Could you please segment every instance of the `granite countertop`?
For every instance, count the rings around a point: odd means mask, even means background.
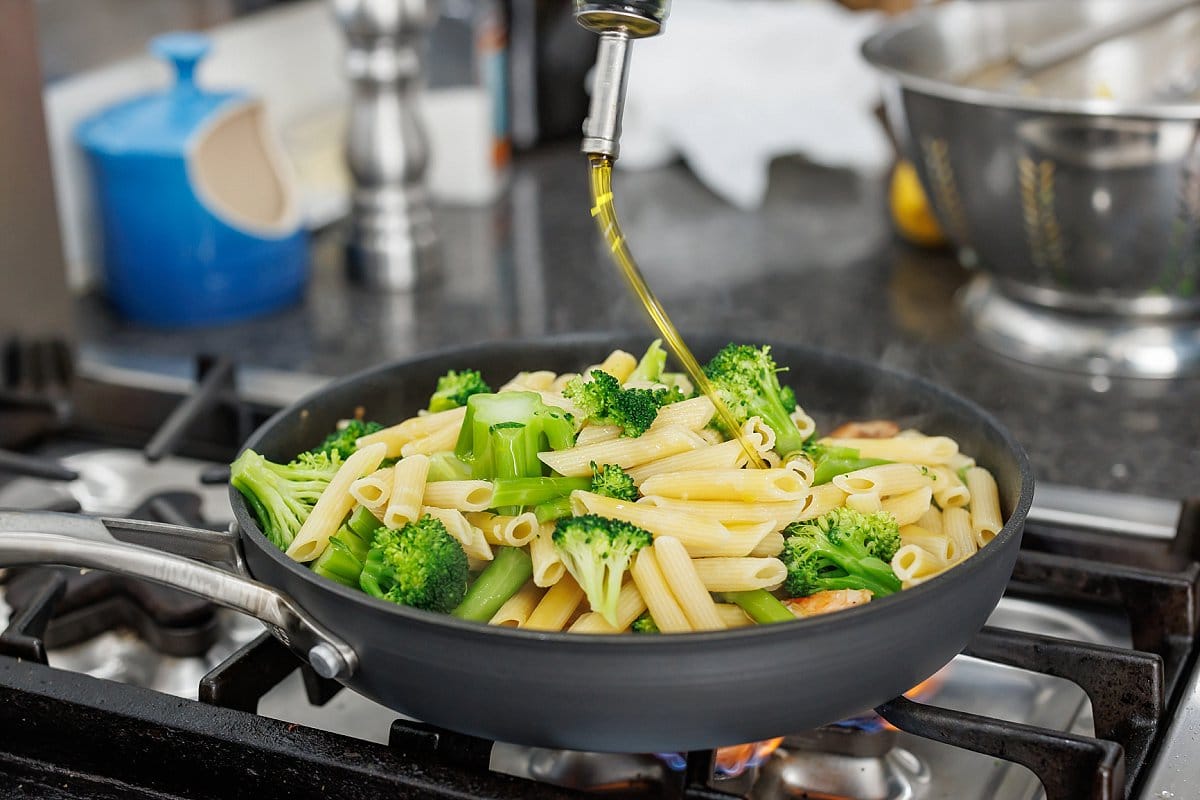
[[[616,176],[617,201],[627,237],[647,277],[682,330],[735,331],[740,339],[799,340],[921,375],[956,390],[993,412],[1026,445],[1040,481],[1175,498],[1197,494],[1200,454],[1200,381],[1135,381],[1067,374],[1018,364],[975,345],[955,310],[954,294],[969,278],[950,255],[917,250],[896,240],[887,222],[884,182],[783,159],[773,166],[769,199],[757,213],[738,211],[712,195],[682,166]],[[231,356],[248,366],[335,376],[436,348],[479,341],[593,330],[650,330],[640,308],[617,277],[592,227],[584,161],[571,147],[557,147],[519,158],[506,196],[489,209],[439,209],[443,267],[437,280],[411,294],[380,294],[347,283],[342,265],[341,232],[333,229],[315,238],[313,283],[303,304],[272,316],[219,328],[165,332],[124,324],[94,297],[81,301],[78,317],[84,357],[162,369],[176,368],[198,353]]]

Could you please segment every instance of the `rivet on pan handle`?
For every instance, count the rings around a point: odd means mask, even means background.
[[[54,565],[98,569],[148,580],[187,592],[259,619],[285,644],[301,658],[309,662],[320,676],[345,680],[357,670],[358,658],[353,649],[309,616],[284,595],[267,586],[232,572],[158,549],[118,542],[102,520],[83,516],[0,512],[0,566]],[[132,522],[132,527],[154,542],[171,541],[173,531],[190,534],[174,541],[190,548],[196,547],[203,534],[224,537],[232,535],[166,526],[144,527]],[[56,523],[54,533],[45,530]]]

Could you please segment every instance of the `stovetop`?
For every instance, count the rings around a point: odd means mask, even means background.
[[[0,643],[0,776],[17,796],[59,797],[396,796],[527,798],[575,796],[582,789],[622,796],[689,798],[858,797],[873,800],[1039,797],[1087,798],[1186,797],[1188,763],[1179,759],[1200,725],[1200,687],[1193,672],[1196,638],[1200,506],[1042,487],[1009,591],[982,633],[915,700],[895,699],[871,715],[817,731],[792,732],[764,763],[733,776],[719,775],[724,754],[599,755],[524,748],[428,728],[317,677],[252,620],[161,590],[70,570],[9,571],[4,577]],[[228,362],[206,361],[196,390],[187,396],[115,385],[76,386],[73,411],[20,443],[19,454],[0,457],[0,470],[41,476],[0,479],[0,507],[44,508],[221,527],[231,519],[222,468],[247,430],[271,410],[239,399]]]

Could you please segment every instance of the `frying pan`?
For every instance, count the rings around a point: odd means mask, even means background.
[[[269,543],[239,493],[230,492],[236,523],[225,534],[131,521],[14,512],[0,514],[0,565],[55,564],[105,569],[158,581],[253,615],[319,672],[397,711],[445,728],[512,743],[581,750],[640,752],[689,750],[757,740],[819,726],[881,704],[931,675],[963,649],[999,601],[1012,570],[1033,491],[1031,471],[1021,447],[983,410],[923,380],[818,350],[780,343],[772,350],[805,408],[825,427],[841,420],[883,417],[953,438],[996,476],[1007,523],[995,539],[972,558],[924,584],[848,611],[784,624],[680,635],[592,636],[494,628],[389,603],[316,576]],[[276,414],[245,445],[281,462],[318,443],[337,422],[363,408],[368,418],[395,422],[424,406],[437,377],[450,368],[479,368],[493,386],[520,370],[577,371],[618,347],[638,352],[645,338],[588,335],[547,340],[494,343],[447,351],[369,370],[338,381]],[[692,343],[703,358],[729,339],[698,337]]]

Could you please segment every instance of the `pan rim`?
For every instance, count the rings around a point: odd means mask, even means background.
[[[1016,458],[1022,480],[1014,508],[993,541],[963,562],[918,585],[872,602],[841,611],[776,625],[754,625],[718,631],[679,633],[661,636],[606,635],[535,631],[495,626],[387,602],[314,574],[308,566],[289,558],[263,535],[239,491],[229,485],[230,500],[241,536],[250,539],[278,565],[298,576],[317,590],[331,591],[348,602],[361,603],[410,624],[452,631],[464,636],[495,637],[529,646],[654,648],[659,653],[675,648],[691,650],[698,646],[756,641],[762,636],[802,635],[887,612],[903,603],[915,603],[953,583],[963,582],[998,558],[1003,558],[1008,543],[1022,532],[1033,498],[1035,478],[1025,450],[995,416],[972,401],[920,376],[813,345],[764,339],[760,344],[785,347],[916,385],[950,404],[965,407],[980,423],[998,433],[1006,449]],[[588,331],[501,340],[483,340],[441,348],[371,367],[334,379],[277,412],[251,434],[238,452],[252,448],[269,428],[326,393],[330,384],[354,382],[378,373],[407,368],[471,350],[482,351],[551,344],[581,346],[616,340],[631,335],[620,331]],[[738,341],[724,334],[685,333],[685,338],[696,341]],[[303,604],[278,587],[267,584],[303,609]]]

